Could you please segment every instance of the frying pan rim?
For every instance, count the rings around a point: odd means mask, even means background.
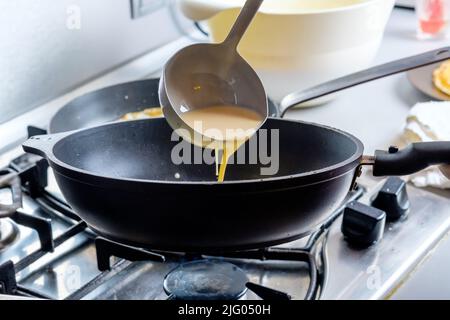
[[[232,186],[256,183],[266,183],[296,179],[307,179],[311,182],[318,182],[327,179],[320,179],[321,176],[328,173],[332,173],[329,178],[335,177],[349,170],[349,167],[353,167],[355,163],[359,163],[364,149],[363,143],[357,138],[349,133],[339,129],[320,124],[298,120],[274,118],[269,117],[267,121],[276,121],[291,122],[306,125],[311,125],[323,129],[328,130],[346,137],[355,144],[356,149],[352,156],[336,164],[317,170],[289,175],[256,179],[240,180],[229,180],[221,182],[213,181],[189,181],[177,180],[171,181],[147,179],[125,178],[114,177],[97,174],[89,171],[72,166],[58,159],[53,151],[58,144],[67,138],[82,132],[87,132],[91,130],[97,130],[108,126],[121,125],[128,123],[142,121],[162,121],[163,118],[133,120],[126,122],[116,122],[108,123],[90,128],[77,130],[69,132],[60,139],[57,140],[46,155],[52,166],[59,174],[76,179],[79,181],[92,180],[100,180],[103,182],[108,181],[108,183],[121,184],[139,183],[140,184],[181,185],[202,186]],[[79,175],[83,175],[83,179],[79,179]]]
[[[354,166],[346,170],[333,175],[327,178],[319,179],[315,181],[298,184],[289,187],[273,188],[268,189],[264,190],[252,191],[246,191],[245,194],[260,194],[265,192],[269,193],[276,192],[281,192],[289,190],[301,188],[308,187],[334,180],[346,175],[357,167],[357,164],[359,164],[362,157],[360,157]],[[65,174],[58,171],[57,174],[64,177],[66,179],[72,180],[81,184],[84,184],[93,187],[98,187],[99,183],[92,183],[89,181],[83,181],[74,177]],[[253,179],[251,180],[233,180],[234,182],[238,181],[249,182],[253,182],[257,183],[261,181],[257,179]],[[117,187],[108,184],[100,186],[105,189],[111,188],[117,189]],[[285,181],[292,178],[289,176],[284,176],[280,178],[286,177],[283,181]],[[144,182],[149,184],[152,182],[148,180],[144,180]],[[214,185],[222,185],[225,181],[223,183],[219,183],[215,182]],[[146,193],[146,190],[142,189],[142,193]],[[239,191],[239,193],[243,194],[243,191]],[[129,181],[132,182],[141,182],[139,181]],[[162,182],[171,182],[169,181],[160,181]],[[277,180],[272,181],[277,183]],[[173,182],[179,182],[178,180]],[[171,183],[167,184],[171,186]],[[205,186],[209,185],[205,183]]]
[[[124,87],[136,85],[144,85],[148,83],[154,83],[159,84],[160,78],[150,78],[146,79],[136,80],[120,83],[110,85],[89,91],[81,95],[74,98],[65,104],[55,112],[51,118],[49,123],[47,127],[49,134],[54,134],[59,133],[66,132],[68,131],[60,131],[54,129],[57,117],[63,112],[70,108],[75,103],[84,99],[89,99],[94,95],[98,95],[103,93],[109,91],[119,88]],[[74,129],[76,130],[87,129],[92,127],[84,127],[86,128]],[[112,122],[107,122],[106,124]]]

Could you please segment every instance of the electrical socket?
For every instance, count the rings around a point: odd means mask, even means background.
[[[135,19],[143,17],[156,11],[162,8],[166,5],[166,0],[130,0],[131,11],[131,15],[132,19]]]

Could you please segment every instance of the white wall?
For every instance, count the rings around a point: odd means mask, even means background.
[[[170,11],[164,8],[142,18],[132,20],[130,12],[130,0],[0,0],[0,123],[59,95],[73,87],[134,57],[179,37],[180,33],[172,22]],[[80,10],[80,29],[69,29],[77,26],[77,12],[68,12],[73,4]],[[68,22],[72,22],[70,28],[66,27]]]

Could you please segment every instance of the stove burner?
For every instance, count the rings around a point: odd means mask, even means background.
[[[16,224],[12,221],[8,219],[3,219],[1,220],[0,221],[0,251],[2,250],[11,244],[17,237],[19,233],[19,230]]]
[[[248,281],[246,274],[239,268],[231,263],[213,260],[200,260],[181,264],[166,275],[164,281],[164,290],[171,298],[183,300],[236,300],[246,293],[246,284]]]

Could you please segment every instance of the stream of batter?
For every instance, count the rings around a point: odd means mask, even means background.
[[[235,105],[218,105],[189,111],[183,114],[183,120],[192,128],[201,128],[199,133],[211,139],[212,143],[207,146],[210,148],[214,148],[217,154],[218,150],[222,150],[222,157],[217,174],[217,178],[219,182],[223,182],[225,177],[226,168],[230,158],[239,148],[243,144],[256,132],[263,119],[260,114],[252,110]]]

